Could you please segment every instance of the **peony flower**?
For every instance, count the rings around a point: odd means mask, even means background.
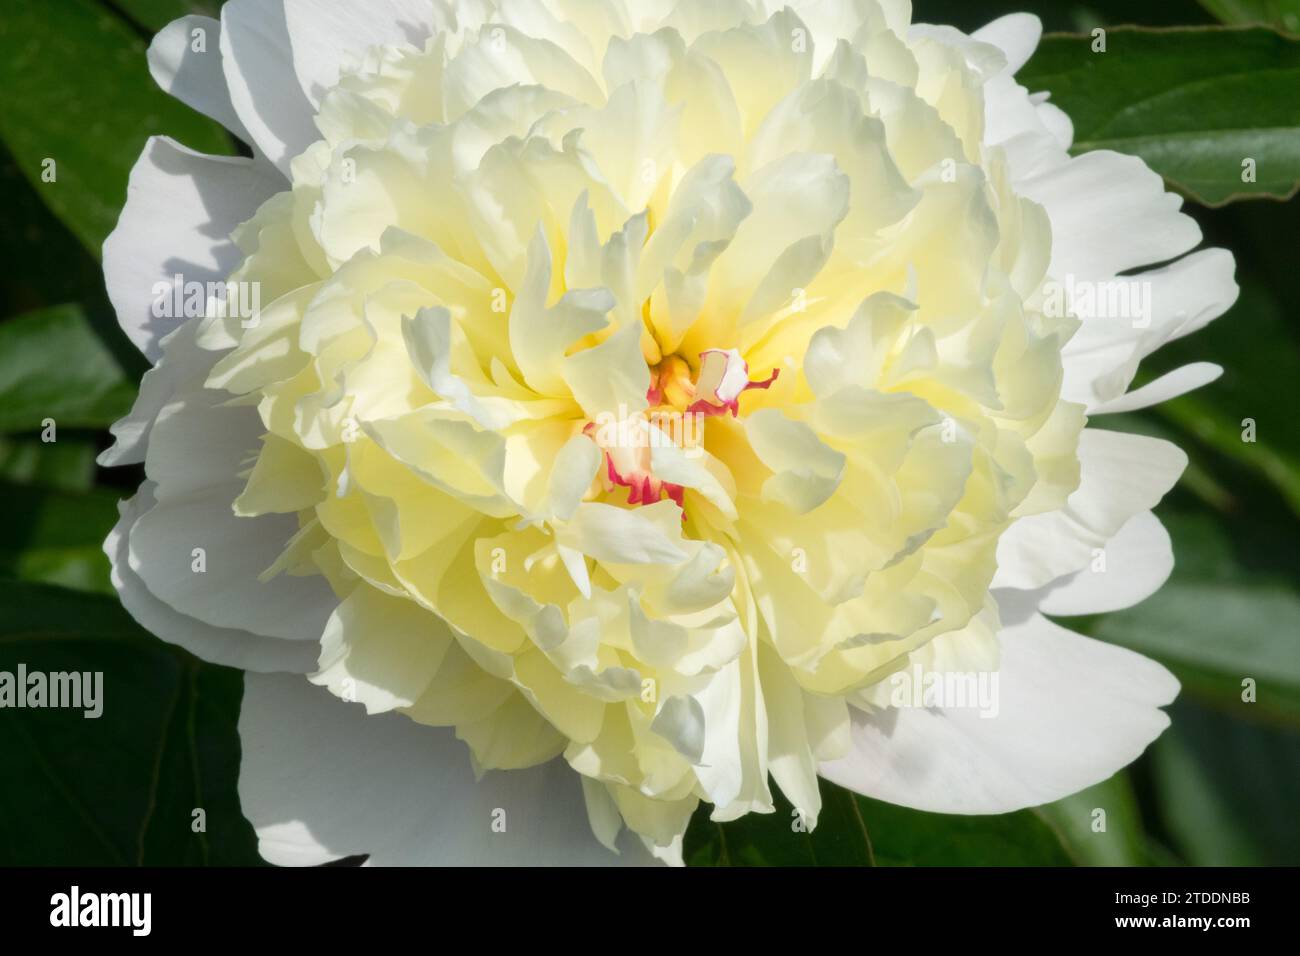
[[[252,158],[209,157],[155,137],[136,164],[121,221],[103,249],[108,287],[124,330],[155,364],[103,463],[143,463],[147,478],[106,543],[121,601],[146,628],[210,661],[246,670],[239,793],[268,861],[307,864],[363,853],[374,863],[680,861],[683,830],[702,800],[718,822],[773,810],[774,787],[815,827],[819,778],[919,810],[993,814],[1051,801],[1111,776],[1161,733],[1178,683],[1158,664],[1048,620],[1130,606],[1159,588],[1173,564],[1168,537],[1150,511],[1183,471],[1185,455],[1168,442],[1104,429],[1104,415],[1154,404],[1212,379],[1219,369],[1198,363],[1129,391],[1141,358],[1221,314],[1237,296],[1229,253],[1196,251],[1200,230],[1141,160],[1101,150],[1070,158],[1070,119],[1013,80],[1040,37],[1034,16],[1009,15],[972,34],[910,22],[907,0],[462,0],[229,0],[219,21],[186,16],[157,35],[148,58],[161,85],[247,142]],[[944,676],[995,676],[996,700],[955,701]]]

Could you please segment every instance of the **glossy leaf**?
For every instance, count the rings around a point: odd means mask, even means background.
[[[152,34],[173,20],[188,14],[200,14],[214,17],[218,17],[223,0],[116,0],[117,7],[122,11],[144,32]]]
[[[47,421],[54,421],[53,439],[57,442],[59,429],[107,426],[130,410],[136,390],[114,358],[95,335],[80,309],[74,306],[59,306],[30,313],[0,324],[0,432],[48,429]]]
[[[1250,720],[1250,704],[1239,704],[1233,716],[1184,703],[1173,707],[1173,726],[1152,747],[1152,781],[1161,819],[1177,851],[1190,864],[1200,866],[1294,865],[1300,857],[1300,830],[1296,826],[1296,807],[1300,805],[1300,778],[1294,770],[1300,763],[1300,736]]]
[[[243,688],[240,673],[206,665],[142,632],[112,598],[42,585],[0,581],[0,670],[16,676],[19,663],[30,672],[100,672],[102,713],[97,719],[84,716],[85,708],[0,708],[0,751],[5,757],[5,784],[0,789],[0,865],[160,865],[257,863],[254,835],[240,812],[235,788],[240,752],[235,724]],[[195,831],[200,818],[207,830]]]
[[[1076,860],[1085,865],[1104,866],[1138,866],[1148,863],[1146,842],[1136,798],[1127,773],[1122,771],[1109,779],[1061,800],[1038,809],[1039,814],[1052,825]]]
[[[71,588],[114,594],[109,577],[109,564],[101,545],[117,519],[117,494],[108,490],[73,492],[0,484],[0,495],[10,508],[10,517],[0,529],[0,576],[56,584]]]
[[[1204,516],[1186,516],[1162,508],[1159,514],[1170,532],[1177,561],[1172,577],[1161,590],[1135,607],[1101,617],[1089,628],[1094,637],[1129,647],[1166,664],[1183,683],[1183,694],[1233,712],[1242,706],[1245,680],[1254,681],[1254,713],[1300,727],[1300,596],[1288,576],[1258,564],[1265,547],[1294,548],[1293,538],[1270,544],[1265,529],[1251,536],[1238,526],[1235,540],[1227,528]],[[1236,519],[1243,526],[1247,518]]]
[[[734,822],[720,824],[707,819],[712,808],[702,804],[687,832],[684,853],[689,866],[736,866],[817,865],[866,866],[1069,865],[1073,862],[1060,837],[1047,820],[1032,810],[994,816],[966,816],[923,813],[866,798],[822,780],[820,786],[824,806],[816,827],[810,834],[790,804],[777,792],[773,814],[750,814]]]
[[[107,5],[87,0],[50,0],[46,2],[7,4],[0,28],[0,134],[23,174],[35,185],[40,196],[97,258],[125,200],[128,175],[150,134],[166,134],[195,149],[210,153],[229,153],[232,144],[226,133],[216,124],[163,93],[150,77],[145,57],[146,42]]]
[[[1048,35],[1016,79],[1032,91],[1050,91],[1051,101],[1065,111],[1074,123],[1074,153],[1107,148],[1139,156],[1177,188],[1201,202],[1215,206],[1244,197],[1290,197],[1300,184],[1300,40],[1267,29],[1185,28],[1164,30],[1120,27],[1105,30],[1105,52],[1093,52],[1093,36]],[[1243,181],[1247,160],[1253,162],[1254,182]]]
[[[1300,0],[1200,0],[1201,5],[1223,22],[1229,24],[1266,24],[1291,33],[1300,33]]]
[[[95,447],[88,439],[67,437],[55,443],[40,442],[39,438],[23,436],[14,438],[0,438],[0,482],[24,485],[33,485],[66,491],[86,491],[92,486],[95,474]]]
[[[1267,253],[1242,246],[1236,250],[1242,273],[1240,299],[1229,314],[1192,336],[1172,343],[1154,356],[1143,370],[1143,381],[1197,358],[1211,358],[1225,369],[1222,377],[1208,386],[1156,407],[1151,411],[1221,455],[1251,469],[1280,492],[1296,516],[1300,516],[1300,420],[1294,412],[1295,381],[1300,380],[1300,347],[1286,317],[1289,308],[1300,299],[1287,289],[1267,287],[1264,280],[1249,273],[1256,268],[1256,257]],[[1300,228],[1300,216],[1270,215],[1279,229]]]

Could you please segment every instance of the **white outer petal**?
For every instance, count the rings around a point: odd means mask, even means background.
[[[900,708],[869,715],[856,711],[852,727],[853,749],[847,757],[820,766],[821,775],[838,784],[877,799],[926,811],[964,814],[1003,813],[1054,801],[1105,779],[1132,761],[1168,726],[1169,718],[1160,709],[1176,697],[1179,682],[1160,665],[1133,652],[1077,635],[1037,615],[1000,633],[999,710],[997,716],[983,719],[977,709]]]
[[[995,590],[994,594],[999,603],[1004,625],[1021,620],[1034,608],[1046,614],[1068,616],[1111,612],[1133,606],[1156,592],[1167,580],[1174,566],[1174,557],[1169,534],[1153,513],[1148,511],[1133,516],[1104,547],[1105,569],[1094,571],[1091,564],[1036,591]]]
[[[222,406],[224,395],[199,389],[217,355],[198,348],[193,339],[199,319],[191,319],[166,339],[166,352],[160,363],[147,373],[133,411],[112,427],[118,442],[99,457],[103,465],[145,462],[148,479],[133,498],[119,505],[120,519],[103,546],[112,567],[112,581],[129,613],[150,632],[211,662],[253,670],[307,672],[315,668],[321,630],[336,600],[323,579],[283,575],[263,584],[255,576],[275,558],[298,526],[290,515],[237,518],[230,509],[243,484],[238,476],[262,429],[254,409]],[[213,575],[191,571],[192,549],[203,546]]]
[[[1201,239],[1201,230],[1194,220],[1180,211],[1182,198],[1164,191],[1163,179],[1138,158],[1106,150],[1091,151],[1016,183],[1017,193],[1044,206],[1053,227],[1053,247],[1049,272],[1059,279],[1072,275],[1077,281],[1106,278],[1131,269],[1169,260],[1191,250]]]
[[[1008,67],[984,83],[985,123],[985,144],[1000,146],[1005,152],[1014,179],[1021,181],[1044,171],[1058,169],[1068,161],[1067,151],[1073,140],[1073,124],[1066,114],[1046,100],[1047,92],[1032,93],[1016,82],[1014,75],[1031,56],[1041,36],[1041,24],[1033,14],[1011,14],[994,21],[972,34],[973,39],[994,45],[1003,51]]]
[[[239,724],[243,753],[238,790],[244,812],[258,833],[260,853],[270,862],[281,865],[313,865],[350,855],[367,854],[372,865],[612,865],[652,863],[640,844],[624,832],[618,857],[602,847],[591,831],[579,776],[560,759],[525,771],[491,772],[475,782],[467,749],[449,729],[423,726],[397,713],[367,717],[360,705],[346,703],[297,676],[247,674]],[[493,832],[496,809],[505,810],[505,832]]]
[[[318,105],[324,93],[338,82],[341,63],[347,55],[361,54],[372,46],[405,44],[420,47],[432,30],[433,10],[428,0],[370,0],[364,3],[342,3],[337,0],[284,0],[284,10],[293,57],[293,68],[302,89],[311,103]]]
[[[1129,284],[1134,292],[1145,297],[1149,289],[1149,323],[1140,323],[1129,317],[1083,316],[1081,327],[1063,349],[1064,376],[1061,398],[1085,404],[1091,414],[1106,403],[1120,398],[1132,380],[1142,359],[1168,342],[1196,331],[1226,312],[1237,299],[1239,290],[1234,278],[1235,263],[1230,252],[1221,248],[1200,249],[1166,266],[1125,277],[1105,280],[1108,285]]]
[[[1218,379],[1223,373],[1223,367],[1207,362],[1198,362],[1183,366],[1119,397],[1092,407],[1089,411],[1091,415],[1128,412],[1156,405],[1192,391]]]
[[[992,21],[971,34],[972,39],[993,45],[1002,50],[1007,60],[1006,74],[1014,74],[1029,60],[1037,46],[1042,34],[1042,24],[1037,16],[1027,13],[1012,13]]]
[[[1222,249],[1204,249],[1157,269],[1116,280],[1115,273],[1173,258],[1193,247],[1201,237],[1195,222],[1178,211],[1181,199],[1164,191],[1162,180],[1139,159],[1106,151],[1094,151],[1072,159],[1065,152],[1074,138],[1070,118],[1046,100],[1050,90],[1029,95],[1011,76],[1031,56],[1042,26],[1029,14],[1010,14],[983,27],[971,36],[999,47],[1007,56],[1009,68],[985,84],[986,141],[1005,150],[1017,191],[1044,206],[1053,225],[1054,243],[1051,270],[1053,278],[1151,284],[1151,324],[1142,328],[1126,318],[1118,321],[1084,317],[1084,326],[1064,350],[1066,374],[1062,397],[1086,404],[1089,414],[1133,410],[1179,395],[1218,377],[1207,362],[1189,366],[1124,397],[1141,359],[1169,340],[1194,331],[1225,312],[1237,298],[1231,254]]]
[[[300,577],[284,574],[264,583],[256,577],[274,563],[297,528],[295,516],[271,515],[254,518],[235,517],[230,504],[242,486],[230,484],[204,490],[191,498],[160,502],[136,519],[129,541],[129,566],[155,596],[180,612],[216,627],[233,627],[273,638],[306,643],[315,652],[327,618],[337,602],[323,577]],[[204,548],[206,572],[192,571],[193,549]],[[200,648],[194,652],[206,658],[210,656]]]
[[[292,53],[282,0],[228,0],[222,8],[220,46],[223,67],[233,107],[258,148],[288,177],[291,159],[320,137],[313,122],[314,110],[294,73]]]
[[[143,375],[137,396],[130,412],[110,426],[110,432],[115,438],[114,444],[99,454],[96,462],[103,467],[142,463],[146,459],[148,440],[154,425],[163,408],[170,403],[178,391],[192,387],[193,383],[204,379],[211,367],[214,355],[200,349],[194,341],[200,318],[194,318],[185,322],[180,328],[164,337],[160,344],[164,352],[156,364]]]
[[[151,137],[130,174],[126,203],[116,226],[103,245],[103,262],[108,293],[123,331],[153,363],[161,356],[160,339],[183,322],[183,317],[156,318],[152,313],[157,282],[172,286],[174,277],[181,274],[183,282],[224,281],[244,256],[228,237],[234,228],[252,216],[260,204],[284,186],[269,168],[254,160],[240,157],[214,157],[195,152],[165,137]]]
[[[998,568],[990,586],[1034,590],[1089,563],[1094,549],[1103,547],[1133,515],[1151,509],[1175,483],[1187,464],[1187,455],[1168,441],[1087,427],[1080,436],[1079,453],[1081,468],[1080,484],[1060,511],[1020,518],[1001,536],[997,551]]]
[[[147,482],[133,498],[119,504],[120,519],[105,541],[104,550],[111,563],[111,580],[125,608],[138,623],[156,636],[181,647],[210,662],[253,671],[287,671],[305,673],[315,668],[318,646],[314,643],[280,640],[239,630],[206,624],[179,612],[153,595],[130,565],[128,554],[130,535],[139,516],[153,506],[152,487]]]
[[[309,642],[314,648],[337,601],[323,577],[281,574],[263,583],[257,576],[275,562],[299,526],[295,515],[235,516],[231,506],[246,484],[239,476],[263,429],[255,408],[226,406],[224,393],[201,389],[180,394],[165,406],[154,421],[145,460],[146,475],[155,483],[155,505],[136,519],[129,541],[130,567],[156,597],[183,613],[217,627],[232,627],[275,638]],[[192,571],[192,551],[197,547],[205,550],[206,571]]]
[[[1074,133],[1073,122],[1067,114],[1050,102],[1040,101],[1034,104],[1040,121],[1062,149],[1068,149],[1073,145]]]
[[[223,71],[220,41],[221,26],[217,20],[202,15],[189,15],[172,21],[156,34],[147,51],[150,73],[161,89],[215,121],[246,142],[252,143],[251,137],[235,111]],[[192,48],[195,30],[204,30],[204,52],[197,52]]]

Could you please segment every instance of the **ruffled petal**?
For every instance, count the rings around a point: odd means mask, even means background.
[[[1132,269],[1167,261],[1192,249],[1201,240],[1201,231],[1195,220],[1180,211],[1182,198],[1164,191],[1164,181],[1139,158],[1105,150],[1087,152],[1062,165],[1016,183],[1021,194],[1045,207],[1053,227],[1053,244],[1050,271],[1055,276],[1082,279],[1107,278]]]
[[[1042,34],[1042,24],[1037,16],[1027,13],[1012,13],[999,18],[970,34],[972,39],[997,46],[1004,53],[1007,63],[1006,72],[1013,75],[1029,60],[1037,46]]]
[[[1086,428],[1080,437],[1079,454],[1081,473],[1079,488],[1071,494],[1064,509],[1018,519],[999,540],[997,552],[998,568],[991,586],[1032,590],[1085,566],[1132,516],[1151,509],[1174,484],[1187,464],[1187,455],[1170,442],[1136,435]]]
[[[175,283],[224,282],[244,256],[229,237],[237,225],[252,217],[259,205],[284,186],[273,171],[258,161],[236,157],[214,157],[195,152],[165,137],[151,137],[131,173],[126,202],[116,227],[104,243],[103,260],[108,293],[124,332],[153,363],[161,357],[160,339],[182,323],[186,316],[170,315]]]
[[[851,754],[819,767],[826,779],[873,798],[929,812],[968,814],[1004,813],[1057,800],[1104,780],[1134,760],[1170,723],[1161,709],[1175,699],[1179,682],[1160,665],[1133,652],[1078,635],[1037,616],[1002,631],[995,714],[985,718],[977,708],[902,707],[869,714],[859,711],[853,717]]]
[[[1003,621],[1011,621],[1007,614],[1008,607],[1027,602],[1046,614],[1068,616],[1111,612],[1133,606],[1156,592],[1168,578],[1174,566],[1174,557],[1169,535],[1157,518],[1149,510],[1136,515],[1127,521],[1088,566],[1035,592],[996,592],[1003,607]]]
[[[212,663],[258,672],[283,671],[305,673],[314,667],[318,649],[314,643],[281,640],[237,629],[208,624],[181,612],[154,595],[131,565],[129,551],[130,536],[139,517],[153,506],[152,490],[147,483],[133,498],[119,504],[119,520],[103,545],[111,565],[111,580],[125,608],[139,624],[158,637],[183,648]]]
[[[1180,396],[1217,380],[1223,374],[1223,368],[1215,363],[1199,362],[1185,365],[1119,397],[1100,404],[1091,409],[1091,415],[1129,412],[1156,405]]]
[[[202,15],[191,15],[174,20],[156,34],[146,54],[151,74],[162,89],[182,102],[216,121],[245,142],[251,143],[252,139],[234,109],[223,70],[220,46],[221,24],[216,20]]]
[[[374,46],[406,44],[421,47],[432,31],[432,8],[428,0],[367,0],[365,4],[333,2],[329,0],[284,0],[284,14],[293,55],[293,67],[302,89],[313,105],[318,105],[325,92],[337,84],[341,65]]]
[[[229,0],[222,6],[220,46],[223,68],[233,108],[260,151],[287,176],[291,160],[319,138],[312,118],[314,111],[295,74],[291,43],[283,3],[278,0]]]
[[[466,749],[451,730],[420,725],[398,714],[367,717],[362,707],[341,701],[298,677],[247,674],[239,725],[243,754],[238,787],[243,811],[256,829],[263,858],[278,865],[313,865],[352,855],[367,854],[370,865],[624,865],[654,862],[638,842],[625,833],[616,856],[601,845],[590,830],[580,780],[561,760],[526,770],[492,771],[476,781]]]

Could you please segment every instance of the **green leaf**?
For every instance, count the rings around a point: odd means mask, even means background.
[[[128,175],[150,134],[166,134],[195,149],[209,153],[229,153],[231,140],[216,124],[163,93],[149,75],[145,55],[146,43],[110,7],[87,0],[53,0],[49,2],[8,4],[0,28],[0,134],[24,175],[34,184],[43,200],[97,258],[104,239],[114,226],[125,199]],[[54,182],[44,181],[51,168],[46,160],[53,161]]]
[[[1067,866],[1075,863],[1063,843],[1061,837],[1041,815],[1032,810],[1023,810],[1008,814],[977,816],[923,813],[858,796],[858,801],[872,837],[877,866]]]
[[[1211,21],[1211,17],[1192,0],[1002,0],[996,3],[974,3],[970,0],[912,0],[913,22],[951,25],[968,33],[974,32],[996,18],[1011,12],[1027,12],[1039,17],[1046,31],[1068,31],[1089,32],[1093,27],[1111,24],[1139,24],[1149,26],[1180,26]]]
[[[5,269],[0,276],[0,288],[3,292],[0,314],[7,316],[29,311],[54,302],[94,302],[97,309],[108,310],[102,269],[76,238],[51,212],[40,197],[39,189],[22,174],[4,144],[0,141],[0,189],[4,198],[6,228],[0,231],[0,254],[7,263],[23,263],[20,269]]]
[[[1300,598],[1290,577],[1268,567],[1269,549],[1294,549],[1294,542],[1287,529],[1249,528],[1246,515],[1221,524],[1206,515],[1183,514],[1163,507],[1159,515],[1170,532],[1177,561],[1171,579],[1156,593],[1137,606],[1098,618],[1088,630],[1097,638],[1131,648],[1164,663],[1183,682],[1183,694],[1224,710],[1241,713],[1244,706],[1256,717],[1300,727]],[[1243,703],[1243,682],[1247,677],[1255,681],[1256,703]]]
[[[219,16],[222,0],[116,0],[116,6],[121,10],[142,30],[148,34],[155,33],[171,21],[188,14],[201,14],[215,18]]]
[[[1295,514],[1300,516],[1300,423],[1293,411],[1295,382],[1300,381],[1300,353],[1276,295],[1259,281],[1243,279],[1241,297],[1231,313],[1188,339],[1175,342],[1153,357],[1151,372],[1144,371],[1141,382],[1187,361],[1210,358],[1224,367],[1224,376],[1210,385],[1155,407],[1152,412],[1181,428],[1217,452],[1248,467],[1279,490]],[[1248,419],[1255,427],[1246,429]]]
[[[89,440],[65,437],[56,442],[46,443],[32,437],[0,438],[0,482],[24,485],[33,485],[67,491],[86,491],[93,485],[95,470],[95,447]]]
[[[691,866],[751,866],[874,865],[872,845],[854,795],[822,779],[819,783],[823,805],[816,828],[810,833],[792,806],[779,793],[775,794],[775,811],[770,814],[751,813],[729,823],[717,824],[708,819],[713,807],[702,804],[692,820],[685,837],[684,858]]]
[[[0,261],[23,264],[21,268],[6,269],[0,275],[0,316],[14,316],[59,302],[80,304],[100,339],[136,381],[150,365],[122,331],[106,294],[105,281],[99,262],[43,202],[38,188],[21,173],[12,156],[0,140],[0,195],[4,195],[6,228],[0,231]]]
[[[103,541],[117,520],[117,493],[102,489],[75,492],[0,484],[0,493],[10,509],[10,517],[0,529],[0,576],[56,584],[75,589],[114,593],[109,577],[110,566],[102,548]]]
[[[95,335],[78,306],[63,305],[30,313],[0,324],[0,432],[45,429],[45,419],[54,419],[56,441],[59,428],[105,427],[129,411],[136,391],[114,358]]]
[[[1137,866],[1146,864],[1148,854],[1137,802],[1127,772],[1121,771],[1109,779],[1054,803],[1038,808],[1038,813],[1053,825],[1074,858],[1083,864],[1097,866]]]
[[[1032,91],[1050,91],[1052,102],[1068,113],[1074,124],[1076,153],[1106,148],[1139,156],[1177,188],[1203,204],[1218,205],[1248,197],[1288,198],[1300,185],[1300,41],[1263,28],[1230,29],[1221,27],[1160,29],[1121,27],[1106,30],[1106,52],[1091,52],[1092,36],[1054,35],[1046,37],[1016,79]],[[1256,182],[1242,182],[1244,160],[1254,159]]]
[[[102,715],[87,719],[79,709],[0,707],[0,752],[5,755],[5,784],[0,789],[0,866],[33,866],[250,864],[258,862],[253,832],[240,812],[236,787],[240,751],[236,724],[243,683],[240,672],[207,665],[141,631],[114,599],[47,586],[0,581],[0,670],[16,675],[20,662],[30,672],[102,672]],[[193,832],[195,809],[205,810],[206,832]]]
[[[1293,33],[1300,33],[1300,0],[1200,0],[1201,5],[1224,23],[1235,25],[1264,24]]]
[[[1198,866],[1226,866],[1295,865],[1300,858],[1300,828],[1296,828],[1296,809],[1300,804],[1300,778],[1294,770],[1300,763],[1300,736],[1221,714],[1180,701],[1172,709],[1172,724],[1151,749],[1152,782],[1161,821],[1174,847],[1188,863]],[[1249,713],[1242,704],[1239,714]]]
[[[703,804],[687,830],[684,846],[685,861],[691,866],[730,866],[825,865],[908,866],[1069,865],[1074,863],[1051,824],[1032,810],[994,816],[966,816],[922,813],[863,797],[821,780],[823,807],[815,830],[809,834],[790,804],[776,792],[772,814],[749,814],[733,822],[718,824],[708,819],[711,807]]]

